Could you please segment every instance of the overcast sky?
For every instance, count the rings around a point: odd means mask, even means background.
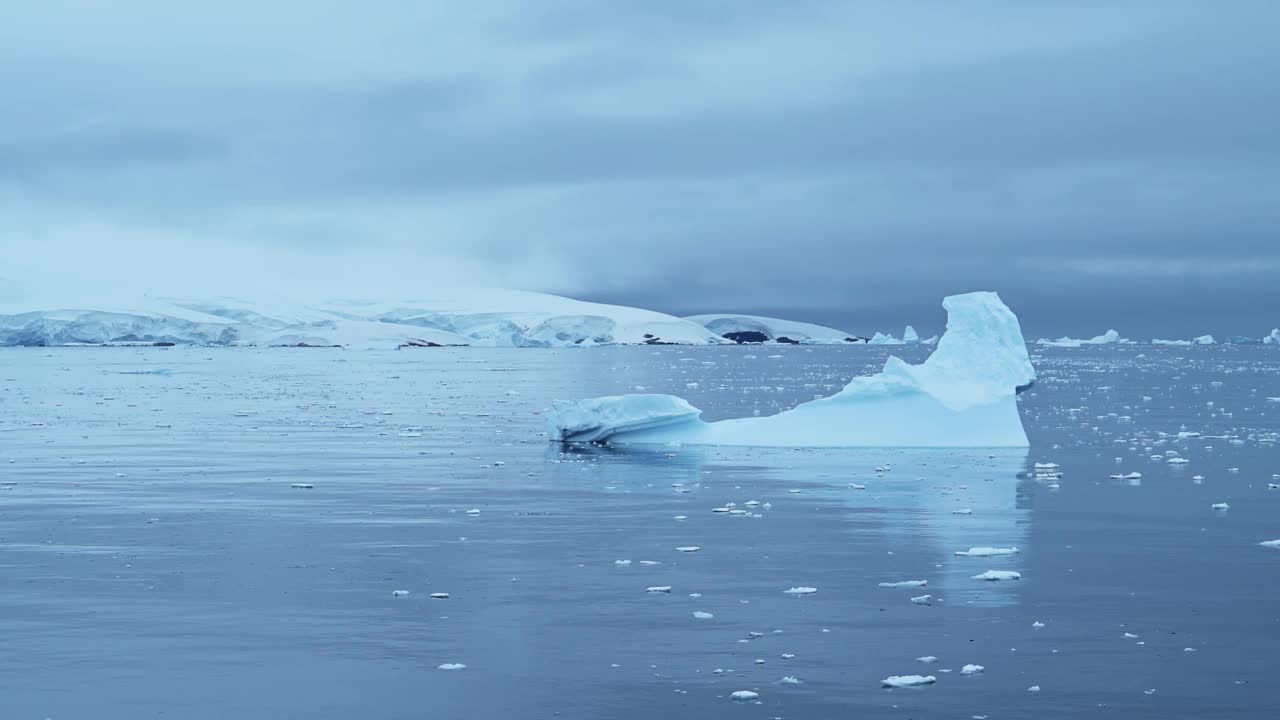
[[[1280,3],[1267,1],[839,2],[477,0],[441,2],[45,0],[10,4],[0,28],[0,300],[39,290],[251,295],[258,287],[307,296],[413,296],[415,288],[460,282],[541,290],[674,312],[750,311],[835,324],[853,330],[941,326],[940,296],[970,289],[998,289],[1032,334],[1097,334],[1111,326],[1139,337],[1238,332],[1257,336],[1280,323],[1280,52]]]

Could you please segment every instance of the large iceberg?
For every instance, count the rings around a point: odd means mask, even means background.
[[[351,301],[299,302],[290,300],[250,301],[222,298],[205,300],[143,298],[111,303],[57,301],[0,307],[0,345],[71,345],[164,344],[288,346],[339,346],[353,348],[393,348],[403,346],[457,346],[461,345],[547,347],[622,344],[718,344],[730,342],[694,322],[648,310],[586,302],[540,293],[508,290],[444,289],[424,298],[402,301]]]
[[[942,304],[948,313],[947,329],[929,359],[915,366],[891,355],[880,374],[855,378],[836,395],[804,403],[777,415],[708,422],[699,419],[700,412],[681,398],[665,395],[626,395],[556,403],[548,418],[552,439],[565,442],[608,442],[612,444],[679,444],[813,447],[1026,447],[1028,441],[1017,410],[1016,394],[1033,384],[1035,377],[1017,319],[994,292],[980,292],[947,297]]]

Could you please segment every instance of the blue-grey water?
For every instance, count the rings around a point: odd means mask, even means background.
[[[771,412],[838,390],[851,375],[876,370],[890,350],[875,347],[478,349],[359,352],[311,349],[0,349],[0,719],[429,718],[1270,718],[1280,711],[1280,550],[1258,545],[1280,536],[1280,405],[1280,351],[1267,347],[1160,348],[1129,346],[1034,351],[1040,382],[1020,400],[1032,445],[1029,451],[959,451],[744,449],[564,450],[545,441],[541,411],[554,399],[642,391],[684,395],[711,419]],[[882,678],[934,674],[932,686],[886,691]],[[1009,557],[958,557],[974,546],[1018,547]],[[1016,570],[1022,579],[987,583],[970,577],[988,570]],[[928,580],[926,588],[879,588],[902,580]],[[757,703],[729,699],[739,689],[758,692]],[[783,591],[801,585],[818,591],[798,598]],[[922,348],[897,348],[914,361]]]

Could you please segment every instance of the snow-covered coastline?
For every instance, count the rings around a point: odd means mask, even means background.
[[[0,307],[0,346],[158,345],[163,344],[224,346],[338,346],[359,349],[373,349],[415,346],[559,347],[626,344],[714,345],[732,342],[688,320],[649,310],[587,302],[547,294],[510,290],[444,291],[435,296],[403,301],[251,302],[233,299],[190,300],[146,298],[108,304],[30,303]]]

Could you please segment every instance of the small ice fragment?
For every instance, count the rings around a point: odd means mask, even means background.
[[[781,658],[785,660],[793,659],[797,656],[792,653],[782,653]]]
[[[969,515],[973,513],[973,510],[968,508],[961,509],[953,510],[951,514],[964,515]]]
[[[445,670],[449,671],[465,669],[467,666],[461,663],[446,663],[438,666],[438,670]]]
[[[467,516],[468,515],[479,515],[481,511],[478,509],[470,509],[466,511]]]
[[[928,580],[909,580],[911,581],[887,582],[882,582],[878,584],[879,587],[884,588],[922,587],[927,586]]]
[[[1035,621],[1032,625],[1033,628],[1042,628],[1046,625],[1044,623],[1039,621]]]
[[[956,551],[955,556],[980,557],[987,557],[1011,555],[1019,552],[1017,547],[1002,548],[982,546],[983,547],[973,547],[965,551]]]
[[[614,562],[615,566],[622,567],[630,566],[632,563],[632,561],[628,559],[626,560],[617,560]]]
[[[1223,502],[1218,503],[1211,504],[1211,509],[1214,510],[1224,511],[1230,509],[1230,504]]]
[[[703,611],[696,611],[691,614],[696,619],[713,619],[714,615],[711,613]]]
[[[1020,572],[1003,570],[989,570],[981,574],[973,576],[970,579],[988,581],[1019,580],[1021,577]]]
[[[311,489],[315,486],[311,483],[299,482],[297,483],[292,483],[290,488],[303,489]]]
[[[783,591],[785,594],[796,595],[805,595],[812,594],[817,592],[817,588],[802,586],[794,587]]]
[[[922,596],[913,597],[909,600],[912,604],[921,605],[932,605],[932,594],[920,595]]]
[[[981,673],[985,670],[984,666],[973,664],[965,664],[960,671],[962,675],[969,675]]]
[[[1272,540],[1260,542],[1259,545],[1264,547],[1280,549],[1280,539],[1275,539],[1277,540]]]
[[[1165,461],[1169,464],[1185,464],[1190,462],[1188,459],[1180,457],[1172,457]]]
[[[904,676],[891,676],[881,681],[882,687],[893,688],[897,688],[917,686],[936,683],[936,676],[906,675]]]
[[[936,656],[924,656],[916,658],[916,661],[924,663],[936,663],[938,659]]]
[[[404,597],[410,595],[410,591],[406,590],[394,590],[392,594],[394,598],[395,597]]]
[[[696,552],[700,550],[700,546],[684,546],[675,548],[678,552],[689,553]]]
[[[451,596],[446,592],[436,592],[430,594],[429,597],[433,599],[447,599]]]
[[[778,681],[782,684],[797,685],[802,683],[798,678],[791,676],[786,676],[782,678]]]
[[[1138,635],[1127,632],[1122,636],[1126,639],[1135,639],[1139,637]]]
[[[730,696],[734,701],[750,701],[758,699],[759,694],[755,692],[746,690],[732,692]]]
[[[651,586],[646,588],[646,592],[653,593],[670,593],[672,588],[669,586]]]
[[[1037,685],[1033,685],[1028,688],[1028,692],[1031,692],[1036,693],[1041,691],[1041,687]]]

